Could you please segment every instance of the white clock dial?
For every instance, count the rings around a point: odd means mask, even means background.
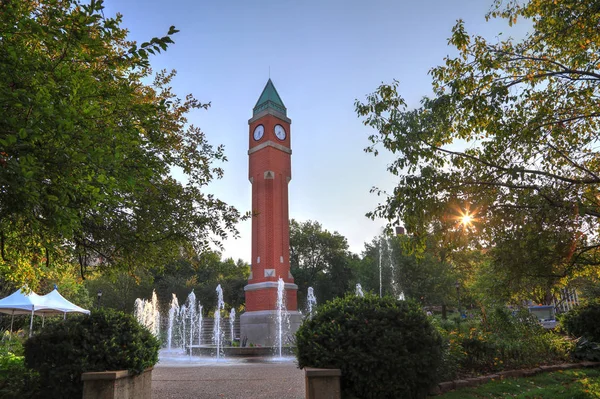
[[[254,129],[253,136],[254,140],[258,141],[259,140],[263,137],[264,133],[264,127],[263,125],[259,125]]]
[[[274,132],[276,136],[279,140],[284,140],[286,137],[286,132],[283,126],[279,125],[276,125],[274,129]]]

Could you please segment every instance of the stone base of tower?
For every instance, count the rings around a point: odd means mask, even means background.
[[[240,326],[241,328],[240,337],[242,341],[246,340],[246,345],[274,346],[278,346],[278,341],[277,310],[263,310],[261,311],[249,311],[240,315]],[[296,311],[288,311],[290,331],[284,332],[283,345],[290,343],[294,336],[304,317],[305,316]]]

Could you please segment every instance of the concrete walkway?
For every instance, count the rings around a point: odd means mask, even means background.
[[[189,366],[184,364],[158,364],[154,369],[152,375],[152,399],[298,399],[305,398],[304,371],[297,368],[295,362],[288,361],[279,363],[270,362],[266,363],[253,362],[228,364],[202,364]]]

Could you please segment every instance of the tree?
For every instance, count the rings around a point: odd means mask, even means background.
[[[142,268],[130,272],[117,269],[101,273],[94,273],[86,281],[86,287],[93,298],[99,289],[103,293],[101,301],[102,307],[108,307],[127,312],[133,311],[136,297],[150,300],[154,289],[159,302],[161,314],[166,315],[174,293],[177,297],[179,304],[183,305],[190,294],[193,290],[198,301],[203,307],[205,317],[216,308],[217,299],[216,288],[219,283],[222,287],[225,301],[228,310],[233,306],[239,313],[244,307],[245,298],[243,288],[247,283],[251,266],[239,259],[236,263],[232,258],[222,259],[220,252],[210,251],[205,251],[200,254],[186,256],[168,263],[163,269],[146,270]]]
[[[362,253],[361,266],[355,271],[354,275],[356,282],[361,284],[363,291],[369,291],[379,296],[380,290],[383,295],[390,295],[395,298],[398,298],[401,292],[404,292],[405,284],[404,280],[400,281],[400,273],[397,254],[393,244],[394,239],[385,234],[381,234],[373,239],[370,243],[365,243],[365,248]]]
[[[245,301],[244,286],[247,284],[251,266],[239,259],[236,263],[232,258],[222,259],[220,253],[215,251],[205,251],[190,257],[184,257],[170,264],[163,270],[155,274],[154,278],[157,295],[160,303],[165,305],[171,301],[173,293],[177,296],[179,303],[183,304],[193,289],[198,300],[203,306],[206,314],[216,309],[217,301],[216,287],[220,284],[223,290],[223,298],[227,308],[235,307],[238,312],[244,308]]]
[[[219,253],[216,253],[217,257],[214,261],[210,262],[207,258],[214,255],[210,253],[203,253],[193,260],[194,267],[196,271],[196,279],[194,289],[198,298],[202,300],[207,312],[214,311],[217,305],[217,296],[216,291],[217,285],[222,285],[224,301],[228,310],[233,307],[239,312],[245,307],[245,298],[244,287],[248,284],[248,280],[250,273],[250,265],[239,259],[236,263],[232,258],[222,259]]]
[[[439,259],[430,242],[422,255],[407,252],[404,243],[410,237],[394,237],[391,241],[392,249],[398,269],[398,279],[405,296],[428,306],[439,306],[456,302],[455,283],[464,272],[452,261]]]
[[[205,185],[223,173],[213,162],[226,160],[222,147],[211,147],[201,130],[187,123],[186,116],[190,111],[209,107],[190,95],[181,100],[168,86],[175,73],[158,72],[152,84],[149,55],[166,50],[177,30],[172,26],[166,36],[152,39],[140,45],[127,41],[127,29],[120,27],[122,16],[104,17],[102,0],[92,0],[88,6],[79,0],[23,0],[0,2],[0,82],[0,212],[0,273],[17,282],[28,282],[32,288],[53,266],[78,260],[83,275],[87,267],[103,268],[117,266],[135,269],[136,265],[160,266],[179,255],[181,248],[191,243],[198,252],[214,237],[218,239],[235,232],[234,225],[240,216],[237,211],[203,190]],[[171,172],[175,168],[184,174],[183,182],[173,178]]]
[[[511,256],[496,257],[495,262],[511,269],[515,278],[544,278],[551,286],[558,278],[571,276],[581,270],[600,264],[598,234],[600,211],[600,153],[597,146],[600,117],[600,35],[597,22],[600,17],[600,1],[594,0],[533,0],[525,2],[497,0],[486,18],[505,18],[511,25],[521,18],[528,19],[532,25],[530,33],[521,42],[510,39],[489,41],[480,36],[467,34],[461,20],[454,26],[449,43],[456,48],[457,56],[445,58],[444,65],[431,69],[433,96],[424,98],[418,108],[409,110],[398,92],[398,82],[383,84],[363,102],[356,101],[356,109],[366,125],[376,128],[367,151],[377,154],[380,146],[398,155],[388,170],[399,177],[399,183],[387,200],[370,214],[394,221],[401,219],[410,233],[424,240],[435,224],[456,225],[453,229],[469,234],[471,245],[510,249]],[[468,215],[473,221],[457,227],[463,215]],[[539,258],[540,251],[545,252],[543,263]],[[543,243],[535,244],[541,234]]]
[[[142,268],[131,271],[127,271],[116,269],[106,270],[102,272],[89,273],[88,277],[84,282],[92,302],[91,307],[109,308],[129,313],[135,312],[135,300],[138,298],[150,300],[152,297],[152,292],[154,288],[154,280],[149,271]],[[97,294],[101,291],[102,295],[98,298]]]
[[[301,310],[305,305],[305,296],[309,286],[315,288],[316,294],[319,301],[329,300],[338,296],[342,296],[348,291],[351,278],[351,265],[357,260],[349,253],[347,239],[336,231],[332,233],[322,228],[321,224],[315,221],[298,222],[292,219],[290,223],[290,254],[291,272],[298,287],[298,305]]]
[[[379,268],[381,267],[382,294],[398,298],[402,292],[406,299],[412,299],[423,305],[432,306],[438,306],[456,303],[455,283],[460,275],[464,275],[465,271],[457,267],[448,258],[441,261],[431,239],[427,244],[422,253],[417,253],[407,250],[408,242],[413,238],[405,236],[390,236],[385,233],[373,239],[371,243],[366,243],[359,266],[354,272],[354,278],[362,285],[363,290],[379,294]]]

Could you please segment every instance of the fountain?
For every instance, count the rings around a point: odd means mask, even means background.
[[[167,336],[167,346],[168,350],[172,350],[173,328],[180,311],[180,306],[179,308],[178,300],[175,294],[172,294],[172,299],[171,304],[169,310],[169,314]]]
[[[188,296],[185,302],[181,307],[175,294],[172,294],[172,299],[169,308],[167,325],[166,346],[166,350],[185,350],[185,348],[191,346],[196,342],[200,345],[202,338],[202,312],[203,308],[197,300],[193,290]]]
[[[379,293],[380,299],[382,296],[382,247],[382,243],[384,239],[383,234],[380,238],[379,247],[379,251],[378,249],[379,255]]]
[[[151,302],[144,299],[136,298],[134,306],[134,315],[140,324],[144,325],[151,332],[158,338],[160,331],[160,314],[158,308],[158,302],[156,292],[153,290]]]
[[[220,284],[216,287],[217,297],[217,306],[215,310],[214,318],[213,337],[213,342],[216,346],[216,356],[219,360],[221,353],[223,336],[223,332],[221,326],[221,311],[224,310],[223,292]]]
[[[180,334],[182,349],[185,349],[186,335],[187,330],[186,329],[186,325],[185,321],[186,321],[187,310],[187,306],[185,304],[181,306],[179,317],[178,319],[180,328]]]
[[[235,308],[231,308],[227,319],[224,312],[225,306],[222,286],[216,286],[217,304],[214,314],[214,324],[212,332],[212,342],[203,337],[203,322],[210,323],[203,319],[203,308],[194,291],[190,292],[185,302],[180,303],[177,296],[173,293],[168,309],[168,314],[163,321],[166,332],[164,336],[164,347],[160,354],[160,361],[164,364],[202,364],[216,361],[228,363],[242,363],[250,361],[247,357],[259,357],[266,361],[290,361],[293,357],[285,357],[290,333],[290,316],[286,306],[286,297],[285,282],[280,278],[277,283],[276,309],[273,314],[274,342],[272,346],[251,345],[246,346],[246,342],[242,343],[236,333],[235,322],[239,317]],[[159,336],[160,313],[156,294],[154,291],[151,300],[137,299],[135,303],[135,315],[138,320],[157,336]],[[308,292],[307,298],[308,306],[308,315],[313,315],[317,303],[312,286]],[[238,345],[234,346],[234,342],[240,342],[244,347]]]
[[[203,315],[203,306],[198,303],[198,345],[201,345],[202,343],[202,335]]]
[[[276,342],[278,347],[279,358],[282,358],[282,351],[284,336],[284,327],[286,327],[288,317],[287,316],[287,312],[285,300],[285,284],[282,278],[280,276],[278,280],[277,299],[276,305],[277,311],[277,338]]]
[[[197,328],[196,323],[197,323],[196,314],[196,297],[194,291],[192,290],[187,299],[186,305],[187,313],[184,318],[184,324],[186,319],[189,319],[189,342],[190,348],[193,344],[194,332]],[[190,353],[191,356],[191,350]]]
[[[400,288],[398,281],[399,281],[399,275],[398,277],[399,272],[396,267],[393,257],[393,248],[390,242],[387,240],[385,240],[386,246],[387,255],[390,271],[390,281],[392,290],[392,294],[395,298],[397,296],[400,300],[404,300],[404,295]],[[400,294],[397,293],[400,291]]]
[[[312,318],[313,312],[315,308],[317,303],[313,288],[309,286],[308,290],[307,299],[308,314],[309,318]]]
[[[232,308],[230,312],[230,316],[229,321],[230,325],[231,341],[231,342],[232,347],[235,340],[235,330],[234,326],[236,314],[236,312],[234,308]]]
[[[364,295],[361,284],[357,282],[355,290],[355,295],[359,297],[364,297]]]
[[[403,300],[403,294],[399,282],[399,271],[398,271],[393,257],[394,251],[392,243],[383,231],[379,239],[379,287],[380,297],[382,296],[384,291],[386,291],[394,297]],[[386,281],[386,290],[383,289],[383,281]]]

